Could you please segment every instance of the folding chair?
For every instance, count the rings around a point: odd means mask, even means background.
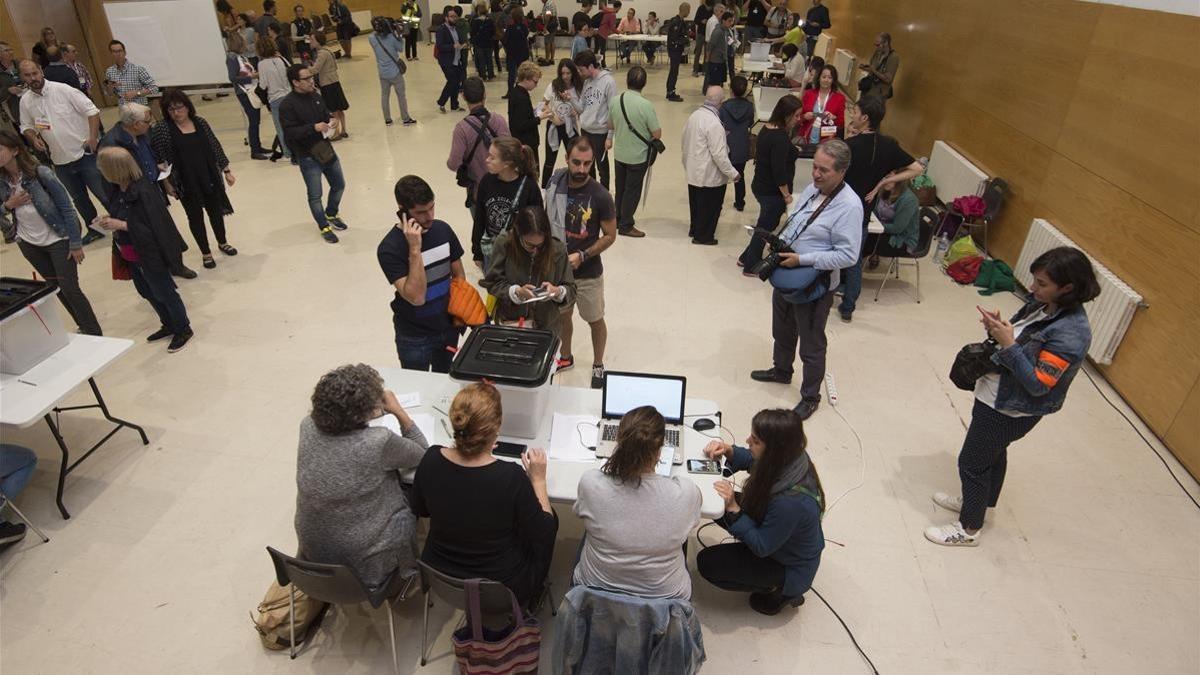
[[[5,506],[11,508],[16,516],[21,520],[42,539],[43,543],[49,543],[49,538],[24,515],[7,495],[2,491],[0,491],[0,511]]]
[[[916,301],[919,305],[921,301],[920,286],[920,261],[927,256],[930,250],[934,234],[938,227],[936,210],[927,207],[921,209],[919,221],[919,235],[916,250],[902,256],[893,257],[883,277],[875,295],[874,301],[877,302],[882,291],[889,277],[893,275],[899,279],[899,268],[901,259],[911,259],[916,269]]]

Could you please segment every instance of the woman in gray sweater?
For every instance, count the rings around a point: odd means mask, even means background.
[[[297,503],[295,523],[301,557],[316,562],[347,565],[368,585],[379,585],[394,569],[416,570],[416,519],[401,488],[399,472],[418,466],[429,444],[398,402],[392,392],[384,389],[382,377],[370,365],[344,365],[322,376],[312,395],[312,413],[301,422],[297,467]],[[382,412],[397,417],[403,437],[384,427],[371,427],[366,424]]]

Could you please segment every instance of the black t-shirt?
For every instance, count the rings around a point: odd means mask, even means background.
[[[475,207],[473,207],[472,254],[475,259],[482,259],[481,240],[486,233],[492,240],[511,224],[518,210],[526,206],[542,206],[543,202],[537,179],[529,177],[519,177],[510,182],[503,181],[497,175],[488,173],[480,181],[477,188]]]
[[[410,304],[397,291],[391,305],[394,315],[394,326],[398,335],[420,336],[444,333],[453,327],[448,312],[451,264],[462,257],[463,249],[456,235],[447,223],[435,219],[430,228],[422,237],[422,255],[427,283],[425,302],[421,307]],[[397,280],[409,275],[409,245],[400,228],[392,227],[377,247],[377,258],[388,283],[394,285]]]
[[[812,6],[807,12],[806,17],[806,23],[803,32],[810,37],[815,37],[820,35],[823,28],[827,28],[831,26],[828,9],[825,5]]]
[[[761,0],[755,0],[751,2],[748,13],[746,15],[746,25],[750,27],[763,27],[766,19],[767,9]]]
[[[708,20],[713,14],[712,9],[704,4],[700,4],[697,9],[694,21],[697,28],[697,35],[698,37],[704,33],[705,29],[705,25]]]
[[[564,227],[568,254],[588,248],[598,240],[602,232],[601,222],[615,218],[615,205],[611,195],[596,179],[590,179],[583,187],[575,188],[568,186],[566,211]],[[592,279],[601,276],[603,272],[601,256],[588,257],[573,274],[576,279]]]
[[[572,24],[571,26],[573,33],[577,27],[584,25],[590,25],[590,17],[584,11],[578,11],[572,15]]]
[[[758,134],[756,146],[755,172],[751,185],[752,193],[758,195],[782,195],[777,188],[782,185],[791,186],[794,181],[796,161],[800,154],[792,143],[788,134],[785,130],[764,127]]]
[[[519,464],[500,460],[480,467],[463,467],[445,458],[441,446],[434,445],[428,449],[417,469],[410,498],[412,510],[417,516],[430,518],[429,531],[421,557],[423,561],[438,570],[459,578],[487,578],[511,585],[524,570],[526,543],[541,539],[555,527],[554,517],[542,509],[525,472]]]
[[[899,143],[892,137],[876,133],[862,133],[845,140],[851,151],[851,164],[845,175],[845,181],[862,200],[889,172],[905,168],[916,160],[900,147]],[[865,216],[869,218],[869,210],[865,210]]]

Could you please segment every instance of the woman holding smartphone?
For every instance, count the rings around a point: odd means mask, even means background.
[[[925,537],[933,543],[949,546],[977,546],[987,507],[996,507],[1005,477],[1008,445],[1026,435],[1043,417],[1060,409],[1073,379],[1085,360],[1091,341],[1090,324],[1082,305],[1098,296],[1100,289],[1088,256],[1074,247],[1058,247],[1042,254],[1029,266],[1034,278],[1029,301],[1009,320],[1002,319],[998,311],[979,310],[984,328],[998,348],[992,358],[997,370],[976,380],[972,418],[958,458],[961,497],[938,492],[931,498],[941,507],[961,514],[956,523],[925,529]]]
[[[493,295],[497,297],[496,318],[501,323],[523,322],[533,327],[550,331],[557,335],[561,325],[559,319],[561,308],[574,301],[576,293],[575,281],[567,257],[566,245],[551,235],[551,228],[545,211],[540,205],[521,208],[515,217],[513,226],[499,235],[492,250],[487,275],[481,283]]]
[[[751,472],[739,494],[730,481],[719,481],[713,486],[725,502],[726,514],[716,522],[736,538],[737,542],[709,546],[698,552],[696,560],[699,573],[713,585],[726,590],[749,593],[749,604],[756,612],[774,616],[786,606],[798,606],[804,603],[803,595],[811,586],[819,565],[824,543],[821,521],[825,508],[825,497],[819,476],[807,452],[802,418],[793,410],[767,409],[754,415],[746,447],[730,445],[718,440],[710,442],[703,452],[711,459],[724,458],[727,470]]]

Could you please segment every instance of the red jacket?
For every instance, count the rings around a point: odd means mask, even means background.
[[[844,137],[845,110],[846,106],[846,98],[841,92],[833,91],[826,103],[825,111],[833,115],[837,128],[837,138]],[[802,99],[802,113],[812,112],[816,105],[819,92],[817,89],[810,89],[804,92]],[[807,144],[814,120],[802,120],[799,132],[800,138]]]

